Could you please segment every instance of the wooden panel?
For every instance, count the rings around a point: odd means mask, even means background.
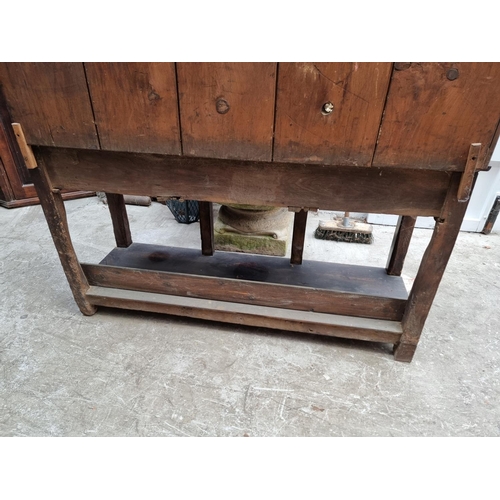
[[[259,283],[241,280],[199,276],[188,274],[171,273],[96,265],[81,264],[91,285],[159,293],[214,300],[230,300],[234,302],[308,311],[401,321],[404,310],[405,300],[381,297],[376,297],[296,286],[284,286],[275,284]]]
[[[196,318],[291,331],[364,340],[395,343],[401,336],[401,327],[399,322],[395,322],[346,316],[328,315],[310,312],[217,301],[117,289],[91,286],[86,295],[90,303],[97,305],[171,314]]]
[[[12,120],[8,111],[5,96],[0,88],[0,157],[4,165],[5,173],[9,179],[9,183],[16,198],[25,198],[25,193],[24,184],[31,183],[29,173],[26,167],[16,139],[12,125]],[[32,196],[36,196],[33,186],[31,186],[33,191]]]
[[[128,151],[173,154],[181,154],[176,80],[174,63],[142,63],[85,63],[87,77],[102,149],[120,151]]]
[[[482,167],[488,151],[488,147],[493,140],[500,115],[500,63],[413,63],[407,69],[395,70],[392,78],[379,140],[374,159],[374,166],[398,165],[410,168],[427,168],[457,170],[464,170],[469,149],[470,143],[481,143],[487,147],[482,148],[478,166]]]
[[[438,216],[449,185],[449,173],[435,171],[407,170],[396,168],[341,167],[300,164],[250,162],[142,154],[40,147],[33,149],[38,163],[44,164],[56,187],[149,196],[178,196],[184,199],[229,203],[291,207],[311,207],[329,210],[407,215]]]
[[[83,65],[82,63],[0,63],[0,83],[3,87],[12,119],[22,125],[29,144],[98,149],[98,143]]]
[[[270,161],[272,156],[272,142],[274,118],[276,78],[276,63],[177,63],[182,135],[183,153],[187,155],[205,157],[262,160]]]
[[[371,164],[387,92],[392,63],[279,63],[279,69],[276,125],[276,134],[274,148],[274,159],[278,161],[291,161],[365,166]],[[333,111],[328,114],[324,113],[322,107],[329,102],[333,103]]]

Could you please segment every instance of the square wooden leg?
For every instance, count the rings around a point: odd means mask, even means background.
[[[110,211],[116,243],[118,247],[126,248],[132,244],[132,241],[129,223],[124,198],[122,194],[105,193]]]

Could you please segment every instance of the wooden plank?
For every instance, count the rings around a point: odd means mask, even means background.
[[[457,196],[458,197],[458,201],[463,202],[468,201],[474,184],[474,179],[481,150],[481,144],[470,144],[469,152],[465,168],[461,178]]]
[[[20,150],[23,157],[24,162],[26,166],[29,170],[36,168],[37,166],[31,147],[27,144],[24,132],[20,123],[12,123],[12,127],[17,140],[18,145]]]
[[[200,201],[199,204],[200,226],[201,243],[202,249],[202,254],[206,256],[210,256],[214,254],[214,232],[213,209],[213,204],[210,202],[206,202]]]
[[[367,166],[371,164],[391,74],[392,63],[279,63],[279,70],[276,118],[276,133],[274,147],[274,159],[278,161],[287,161]],[[333,111],[326,113],[323,107],[327,103],[333,104]]]
[[[212,258],[207,259],[196,249],[181,248],[149,244],[133,243],[129,248],[114,248],[100,263],[106,265],[205,276],[263,282],[295,286],[302,286],[342,292],[406,300],[407,294],[403,280],[399,277],[388,276],[384,268],[341,264],[329,262],[305,261],[302,266],[292,266],[287,258],[230,252],[216,252]]]
[[[300,265],[302,264],[303,256],[304,245],[308,211],[306,210],[301,210],[294,213],[294,221],[292,242],[291,251],[291,264]]]
[[[276,77],[276,63],[177,63],[178,84],[182,133],[183,154],[193,156],[270,161],[272,156],[272,143],[274,120]]]
[[[0,84],[3,88],[13,122],[21,123],[26,135],[27,142],[31,144],[64,147],[75,147],[95,149],[99,147],[84,70],[82,63],[63,63],[0,63]]]
[[[64,204],[60,191],[53,188],[43,168],[38,167],[32,170],[31,172],[38,194],[55,246],[75,300],[82,313],[86,315],[93,315],[96,311],[96,307],[88,301],[85,294],[89,287],[87,280],[83,272],[77,257],[70,237]]]
[[[176,78],[174,63],[130,62],[126,63],[85,63],[86,73],[102,149],[118,151],[127,151],[172,154],[181,154]]]
[[[493,140],[499,119],[500,107],[500,63],[411,63],[410,67],[393,73],[379,139],[374,159],[374,166],[391,165],[409,168],[440,169],[464,171],[470,144],[475,143],[490,144]],[[487,153],[487,148],[482,149],[478,162],[478,168],[488,167],[484,163]]]
[[[8,201],[4,201],[0,200],[0,206],[7,208],[16,208],[28,206],[37,205],[41,203],[38,197],[29,197],[31,198],[15,199]],[[96,196],[94,192],[86,192],[74,191],[72,192],[62,192],[61,195],[64,201],[86,197]],[[28,186],[27,187],[31,188],[36,192],[34,185]]]
[[[449,182],[449,173],[436,171],[408,170],[396,168],[339,167],[318,165],[313,168],[306,164],[225,160],[85,150],[72,150],[60,148],[33,148],[38,164],[44,163],[55,187],[127,194],[168,197],[233,204],[266,205],[288,207],[313,207],[328,210],[406,215],[436,216],[440,214]]]
[[[404,263],[411,240],[416,221],[416,217],[404,216],[400,216],[396,227],[394,236],[389,254],[389,258],[387,264],[387,274],[394,276],[400,276],[403,268]]]
[[[399,298],[377,297],[353,293],[300,286],[250,281],[234,278],[226,278],[145,270],[101,265],[81,264],[86,276],[91,285],[173,295],[214,300],[229,300],[233,302],[306,311],[400,321],[404,312],[405,300]]]
[[[120,194],[106,193],[107,203],[110,211],[116,243],[118,247],[127,247],[131,245],[132,241],[129,223],[125,203],[124,196]]]
[[[243,304],[229,302],[208,300],[110,288],[92,287],[87,292],[87,299],[95,305],[164,313],[203,319],[267,328],[373,341],[394,343],[398,341],[401,335],[401,328],[400,323],[387,321],[325,314]]]
[[[443,209],[442,217],[437,220],[431,240],[423,256],[419,269],[409,296],[402,323],[403,333],[400,343],[395,347],[395,360],[410,362],[413,356],[428,315],[456,241],[468,203],[458,201],[457,194],[461,177],[461,173],[455,173],[452,178],[449,193]]]
[[[32,182],[29,173],[24,164],[24,161],[12,127],[12,120],[7,108],[7,102],[0,86],[0,158],[2,159],[7,177],[15,198],[25,198],[25,184]],[[33,196],[37,196],[33,186],[31,186],[33,192],[28,194]]]

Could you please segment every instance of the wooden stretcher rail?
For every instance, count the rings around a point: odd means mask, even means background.
[[[170,314],[267,328],[371,341],[394,343],[398,342],[402,333],[401,324],[397,322],[327,314],[278,308],[186,297],[175,296],[131,290],[91,286],[86,293],[87,300],[93,305],[129,309],[139,309],[144,311]]]
[[[286,207],[312,207],[327,210],[349,210],[355,212],[384,213],[415,216],[439,216],[450,182],[450,172],[403,169],[391,167],[384,168],[296,164],[180,157],[141,153],[130,153],[43,147],[35,147],[34,152],[36,160],[47,172],[54,188],[90,190],[111,193],[156,196],[169,196],[210,202],[281,206]]]

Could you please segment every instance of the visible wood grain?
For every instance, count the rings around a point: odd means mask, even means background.
[[[210,256],[214,254],[214,232],[213,209],[213,204],[210,202],[199,201],[200,234],[201,238],[202,254],[206,256]]]
[[[409,168],[426,168],[464,171],[470,144],[475,143],[490,144],[494,137],[500,114],[500,63],[412,63],[408,69],[393,73],[379,139],[374,159],[374,166],[391,165]],[[452,81],[447,78],[447,73],[451,67],[458,69],[459,77]],[[483,148],[478,161],[478,168],[483,168],[488,148]]]
[[[0,204],[10,202],[15,199],[15,196],[10,183],[5,167],[2,161],[2,157],[0,153]]]
[[[372,341],[387,342],[397,342],[401,335],[400,323],[381,320],[332,315],[271,307],[257,306],[221,301],[214,301],[196,298],[175,296],[92,286],[87,293],[87,299],[94,304],[104,306],[164,313],[175,315],[268,328]]]
[[[459,202],[464,202],[469,200],[473,185],[479,157],[481,152],[481,144],[470,144],[469,152],[465,168],[461,178],[460,185],[459,185],[457,197]]]
[[[306,210],[302,210],[294,213],[294,221],[292,241],[291,252],[291,264],[299,265],[302,264],[303,256],[304,245],[308,211]]]
[[[29,173],[24,164],[24,161],[12,127],[12,119],[8,111],[4,94],[0,87],[0,157],[4,165],[6,175],[9,179],[10,185],[15,197],[19,199],[26,197],[26,194],[36,197],[36,192],[33,186],[30,186],[32,192],[26,193],[25,185],[32,182]]]
[[[127,62],[129,63],[85,63],[86,72],[102,149],[106,150],[174,154],[181,154],[176,80],[174,63]]]
[[[488,169],[489,167],[489,163],[491,160],[491,158],[496,147],[497,146],[500,135],[500,117],[494,134],[494,135],[490,144],[489,145],[487,150],[485,154],[485,159],[483,163],[480,167],[484,170]],[[481,168],[478,168],[479,171]]]
[[[209,259],[201,256],[197,250],[134,243],[128,248],[116,248],[98,265],[83,264],[84,271],[91,284],[95,285],[222,300],[231,297],[232,301],[337,314],[354,315],[382,319],[401,320],[407,295],[402,278],[386,276],[385,269],[309,261],[298,267],[290,265],[287,259],[271,257],[219,252]]]
[[[127,247],[131,245],[132,241],[129,223],[125,203],[124,196],[120,194],[106,193],[107,203],[110,211],[116,243],[118,247]]]
[[[185,155],[218,158],[225,158],[270,161],[272,156],[272,144],[275,102],[276,74],[276,63],[177,63],[183,150]]]
[[[367,166],[371,164],[391,73],[392,63],[279,63],[279,70],[274,158],[277,161],[287,161]],[[335,107],[330,114],[322,114],[322,106],[329,101]]]
[[[89,287],[87,280],[83,272],[77,257],[70,237],[63,200],[59,191],[53,188],[47,175],[43,168],[39,167],[31,171],[32,176],[44,214],[62,265],[75,300],[81,311],[85,315],[93,315],[96,311],[96,307],[88,302],[85,294]]]
[[[408,294],[401,278],[387,275],[384,268],[340,264],[329,262],[305,261],[302,266],[291,266],[288,259],[261,255],[218,251],[211,259],[206,259],[198,250],[147,244],[133,243],[129,248],[114,248],[102,261],[103,265],[126,267],[157,271],[190,274],[222,278],[247,280],[295,286],[303,286],[363,295],[371,295],[406,300]]]
[[[63,147],[77,147],[95,149],[99,147],[86,80],[82,63],[61,63],[0,63],[0,84],[3,88],[13,122],[21,123],[28,143],[34,145],[45,145]]]
[[[402,323],[403,333],[399,344],[395,350],[395,360],[410,362],[426,321],[428,315],[456,241],[468,203],[458,201],[457,194],[461,177],[461,173],[454,173],[451,180],[449,192],[443,208],[442,217],[437,220],[431,240],[424,254],[416,277],[409,295]]]
[[[222,160],[141,154],[39,147],[33,149],[38,163],[44,163],[55,186],[61,189],[78,189],[151,196],[178,197],[185,199],[237,204],[264,205],[288,207],[313,207],[328,210],[409,215],[438,216],[449,185],[449,174],[444,172],[386,168],[382,169],[358,167],[311,166],[306,164],[296,164],[269,162],[248,162],[236,160]]]
[[[28,197],[30,198],[23,197],[22,199],[0,200],[0,206],[7,208],[16,208],[37,205],[41,203],[38,197]],[[70,192],[62,192],[61,195],[64,201],[69,200],[77,199],[87,197],[95,196],[95,192],[81,191],[74,191]],[[36,192],[34,185],[29,185],[31,186],[26,186],[29,188]]]
[[[400,216],[396,227],[394,236],[389,254],[387,265],[387,274],[394,276],[400,276],[403,268],[404,263],[411,240],[416,221],[416,217],[406,216]]]
[[[239,279],[178,273],[174,272],[156,271],[99,265],[81,264],[90,285],[142,291],[216,300],[230,300],[234,302],[307,311],[400,321],[404,312],[405,300],[391,297],[378,297],[343,291],[308,287],[297,285],[286,285],[267,282],[256,282]]]
[[[37,167],[36,161],[30,146],[27,144],[24,132],[21,125],[18,123],[12,123],[12,127],[17,140],[18,145],[24,160],[25,165],[29,170],[33,169]]]

